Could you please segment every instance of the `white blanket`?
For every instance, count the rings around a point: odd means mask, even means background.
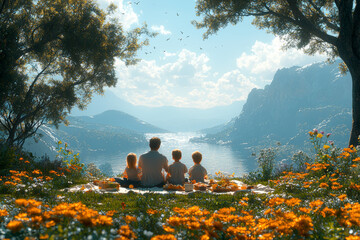
[[[182,194],[184,195],[195,192],[204,192],[214,194],[227,194],[231,195],[236,194],[243,192],[255,193],[260,194],[266,194],[270,193],[275,190],[265,185],[257,184],[253,189],[239,190],[234,192],[214,193],[209,190],[203,191],[197,191],[195,190],[190,192],[180,191],[173,191],[165,190],[162,188],[155,187],[151,188],[135,188],[133,189],[121,187],[116,191],[110,191],[102,189],[92,183],[88,183],[86,184],[78,185],[67,189],[64,191],[72,192],[76,192],[80,191],[85,192],[108,193],[126,194],[130,192],[141,194],[150,193],[165,194],[169,194],[173,193],[178,194]],[[235,183],[240,187],[245,184],[243,182],[236,180],[231,181]]]

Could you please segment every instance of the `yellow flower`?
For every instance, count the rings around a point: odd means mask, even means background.
[[[7,225],[7,228],[11,230],[12,232],[16,232],[20,230],[22,227],[23,229],[23,224],[22,222],[17,220],[12,220],[14,221],[10,221]]]
[[[320,133],[318,133],[316,137],[318,138],[322,138],[324,136]]]
[[[326,150],[330,148],[330,146],[329,145],[325,145],[322,147]]]

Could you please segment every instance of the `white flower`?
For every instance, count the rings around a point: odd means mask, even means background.
[[[143,231],[145,232],[143,232],[145,236],[150,237],[153,235],[153,232],[145,230]]]

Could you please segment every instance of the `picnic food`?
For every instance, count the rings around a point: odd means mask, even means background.
[[[112,179],[108,180],[95,180],[93,181],[94,185],[100,186],[98,187],[101,189],[102,189],[110,191],[119,190],[120,186],[119,183],[112,181],[111,181]]]
[[[208,185],[209,184],[199,182],[194,184],[194,189],[196,190],[205,191],[207,189]]]
[[[222,179],[216,183],[212,184],[211,186],[211,190],[214,192],[226,192],[235,191],[239,190],[239,186],[236,183],[232,182],[231,183],[229,179]]]
[[[181,191],[185,191],[185,190],[184,186],[178,185],[174,185],[169,183],[165,185],[162,187],[166,190],[170,190]]]

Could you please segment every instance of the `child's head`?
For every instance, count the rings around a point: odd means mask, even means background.
[[[182,155],[181,151],[177,149],[176,149],[172,151],[172,155],[173,159],[177,162],[181,159]]]
[[[160,138],[156,137],[152,137],[154,138],[151,138],[149,142],[149,146],[151,150],[158,150],[160,148],[161,142]]]
[[[135,153],[129,153],[127,156],[126,161],[127,159],[127,167],[130,168],[136,168],[137,158],[137,157]]]
[[[195,151],[192,155],[193,162],[196,164],[199,164],[200,163],[202,159],[202,155],[199,151]]]

